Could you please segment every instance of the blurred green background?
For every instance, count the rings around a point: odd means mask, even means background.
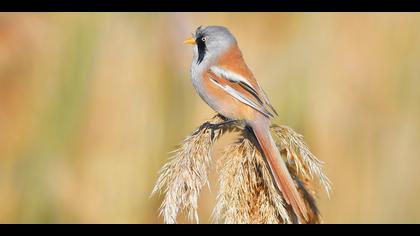
[[[225,25],[236,35],[246,61],[270,97],[280,115],[275,122],[288,125],[303,134],[313,153],[326,162],[326,171],[334,185],[330,201],[324,193],[320,194],[320,209],[326,223],[420,223],[420,63],[420,14],[373,13],[102,13],[1,13],[0,18],[0,223],[162,223],[158,210],[161,197],[149,197],[160,168],[169,156],[169,152],[190,132],[213,113],[196,94],[189,79],[192,49],[181,42],[200,25]],[[217,191],[216,172],[212,171],[212,188],[204,191],[200,201],[201,222],[209,222]],[[226,137],[216,148],[215,157],[223,150],[223,143],[232,140]]]

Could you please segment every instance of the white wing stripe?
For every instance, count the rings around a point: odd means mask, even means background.
[[[230,94],[235,98],[249,106],[255,109],[263,114],[267,116],[271,116],[268,113],[261,109],[262,107],[256,104],[242,95],[231,87],[227,85],[223,85],[219,83],[215,80],[213,78],[209,77],[211,82],[212,82],[216,85],[224,90]]]
[[[210,69],[213,73],[220,77],[223,77],[233,82],[240,82],[244,83],[251,88],[255,89],[249,82],[246,78],[240,75],[229,70],[226,70],[220,67],[216,66],[212,66]]]

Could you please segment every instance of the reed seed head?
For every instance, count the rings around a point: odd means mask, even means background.
[[[160,211],[165,223],[176,223],[177,216],[183,210],[191,221],[199,222],[198,210],[198,198],[203,187],[209,184],[208,177],[212,148],[217,139],[227,132],[235,132],[239,134],[237,141],[226,146],[224,153],[218,163],[219,181],[219,190],[215,207],[213,213],[213,221],[219,223],[265,224],[274,223],[297,223],[296,215],[291,207],[287,205],[281,193],[275,185],[269,168],[249,130],[242,122],[226,123],[224,117],[217,115],[203,124],[184,140],[172,157],[163,167],[152,193],[162,192],[164,196]],[[272,125],[271,130],[275,137],[279,149],[301,195],[310,210],[309,221],[301,223],[321,223],[321,218],[315,201],[317,183],[321,183],[328,195],[332,185],[323,170],[323,163],[312,154],[304,141],[302,136],[289,127],[282,125]]]

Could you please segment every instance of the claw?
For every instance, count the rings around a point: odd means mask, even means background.
[[[234,123],[237,121],[235,120],[227,120],[222,122],[213,124],[214,123],[207,122],[203,123],[199,128],[194,134],[196,134],[203,129],[210,129],[211,131],[211,139],[214,139],[215,135],[215,131],[220,129],[224,127],[222,126],[229,124]]]

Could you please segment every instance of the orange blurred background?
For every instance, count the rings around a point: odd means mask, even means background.
[[[290,126],[303,135],[314,154],[326,163],[326,171],[334,185],[330,200],[323,192],[319,196],[320,209],[326,223],[420,223],[420,153],[420,14],[374,13],[0,13],[0,223],[162,223],[158,213],[161,197],[149,197],[160,169],[170,155],[170,151],[188,134],[203,121],[214,114],[196,94],[188,77],[193,50],[181,42],[200,25],[226,25],[237,38],[246,60],[280,114],[275,122]],[[200,201],[201,222],[209,222],[217,191],[216,172],[212,171],[212,188],[204,191]],[[215,151],[216,158],[230,138],[220,141]]]

